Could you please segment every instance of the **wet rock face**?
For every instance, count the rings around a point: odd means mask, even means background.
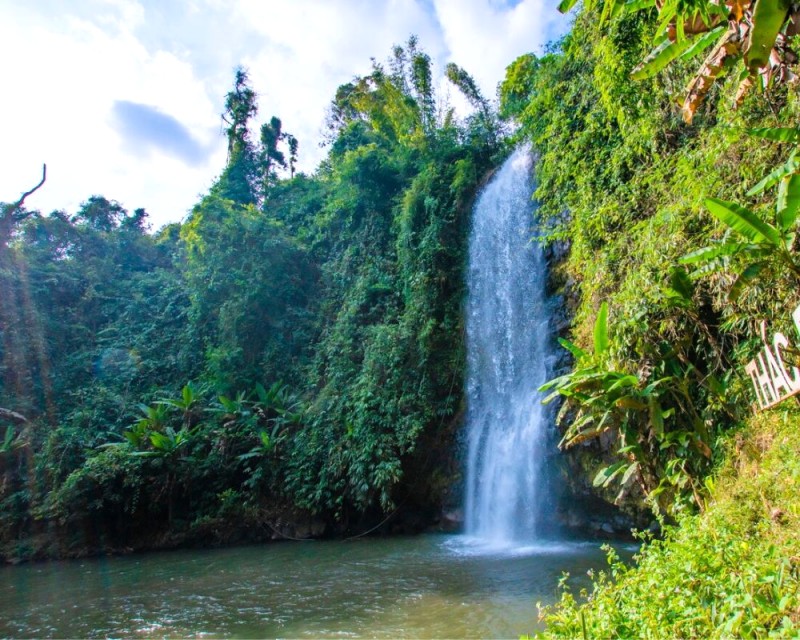
[[[296,522],[284,526],[286,537],[301,539],[310,539],[319,538],[324,535],[326,528],[325,522],[319,519],[309,517],[305,517]]]
[[[463,529],[464,523],[464,514],[463,509],[457,508],[443,511],[440,517],[437,529],[442,532],[453,533],[459,532]]]

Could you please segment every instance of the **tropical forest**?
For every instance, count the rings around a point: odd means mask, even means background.
[[[556,9],[572,20],[566,35],[507,63],[495,95],[486,94],[467,68],[451,62],[441,69],[415,34],[393,45],[329,97],[320,165],[312,172],[298,168],[305,148],[263,98],[247,65],[232,71],[220,121],[227,160],[182,220],[155,228],[147,211],[95,193],[74,210],[40,211],[28,203],[54,179],[47,165],[26,184],[4,185],[0,207],[0,561],[0,635],[11,637],[334,637],[762,638],[800,635],[800,252],[800,159],[799,6],[781,0],[564,0]]]

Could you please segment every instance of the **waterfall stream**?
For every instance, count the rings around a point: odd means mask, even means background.
[[[552,358],[550,314],[545,294],[546,266],[541,247],[533,241],[532,160],[530,149],[520,148],[512,154],[481,193],[474,207],[469,247],[468,294],[466,309],[467,343],[467,437],[468,441],[465,516],[466,534],[497,546],[536,541],[549,527],[549,496],[545,459],[552,444],[547,408],[543,406],[537,388],[547,380],[547,361]]]

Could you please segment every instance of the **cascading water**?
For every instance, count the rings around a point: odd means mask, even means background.
[[[533,234],[532,165],[531,150],[523,147],[512,154],[480,195],[474,207],[469,249],[467,317],[467,429],[468,447],[465,516],[466,534],[499,545],[529,542],[540,537],[550,524],[545,516],[549,501],[545,464],[548,450],[552,445],[548,416],[537,388],[547,380],[547,361],[552,360],[550,314],[545,295],[546,265],[541,247],[530,239]]]

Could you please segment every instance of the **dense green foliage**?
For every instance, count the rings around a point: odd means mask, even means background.
[[[0,493],[0,539],[8,556],[77,552],[99,546],[147,546],[224,539],[301,512],[314,514],[334,531],[360,530],[404,504],[424,509],[436,506],[445,484],[436,480],[451,454],[454,419],[460,405],[464,362],[461,309],[468,208],[480,181],[502,153],[497,120],[467,74],[453,66],[454,78],[482,108],[462,123],[439,105],[432,88],[430,60],[411,39],[405,48],[396,47],[387,67],[376,63],[370,74],[340,88],[330,110],[329,156],[314,176],[294,175],[298,145],[275,117],[262,126],[258,140],[250,132],[257,105],[245,71],[239,71],[226,103],[228,162],[217,182],[183,222],[149,234],[144,210],[130,214],[116,202],[91,197],[77,214],[26,212],[0,250],[1,405],[29,419],[5,424]]]
[[[524,56],[511,65],[502,88],[502,112],[521,122],[521,135],[531,138],[540,155],[537,168],[539,208],[551,240],[568,240],[569,254],[558,275],[575,313],[574,341],[580,348],[589,343],[602,302],[608,305],[609,348],[599,355],[572,348],[579,366],[560,383],[568,398],[561,416],[571,427],[563,444],[582,442],[605,433],[616,434],[618,454],[613,471],[595,455],[592,460],[598,484],[612,486],[611,477],[625,480],[619,500],[629,493],[649,496],[660,510],[674,513],[700,502],[704,478],[715,465],[718,437],[750,409],[749,384],[735,366],[746,362],[758,346],[757,318],[769,317],[776,327],[789,331],[796,297],[795,280],[784,260],[766,259],[758,278],[750,278],[733,305],[728,295],[737,275],[749,269],[754,253],[734,250],[712,268],[689,274],[680,265],[682,257],[714,243],[724,228],[715,225],[706,204],[727,201],[749,206],[757,217],[775,208],[774,191],[750,195],[746,191],[786,158],[780,144],[747,134],[747,128],[776,126],[799,108],[794,91],[751,97],[736,111],[724,100],[708,103],[691,128],[683,124],[670,96],[689,70],[673,66],[655,78],[636,83],[629,76],[646,50],[656,26],[652,16],[629,14],[601,26],[589,9],[578,15],[574,29],[557,50],[543,57]],[[792,253],[793,236],[780,240],[783,253]]]
[[[566,588],[558,607],[542,609],[541,616],[549,625],[543,637],[590,638],[685,638],[796,637],[800,623],[800,579],[798,529],[800,464],[797,454],[800,443],[796,426],[800,416],[796,410],[778,412],[754,421],[749,428],[726,441],[725,447],[729,460],[721,472],[704,514],[687,514],[665,532],[664,538],[646,543],[632,568],[623,564],[610,552],[610,570],[594,575],[593,588],[578,595]]]
[[[536,166],[544,236],[568,248],[555,276],[574,315],[570,338],[561,340],[574,359],[573,367],[546,386],[564,400],[560,415],[564,448],[575,447],[587,474],[609,499],[634,508],[644,497],[666,525],[664,539],[646,543],[635,567],[613,561],[610,572],[594,576],[593,587],[580,597],[567,591],[559,605],[543,613],[551,637],[759,637],[797,634],[796,522],[797,412],[787,412],[757,420],[749,418],[754,395],[743,368],[761,346],[759,324],[765,318],[773,329],[795,335],[790,314],[798,303],[796,267],[797,177],[795,125],[800,107],[795,84],[748,96],[736,109],[738,82],[747,73],[742,60],[717,70],[710,98],[697,108],[693,126],[684,125],[676,102],[695,69],[677,57],[648,74],[639,71],[660,28],[656,11],[601,16],[592,2],[578,14],[572,32],[546,56],[522,56],[509,67],[502,88],[501,113],[520,122],[519,136],[532,140],[540,155]]]

